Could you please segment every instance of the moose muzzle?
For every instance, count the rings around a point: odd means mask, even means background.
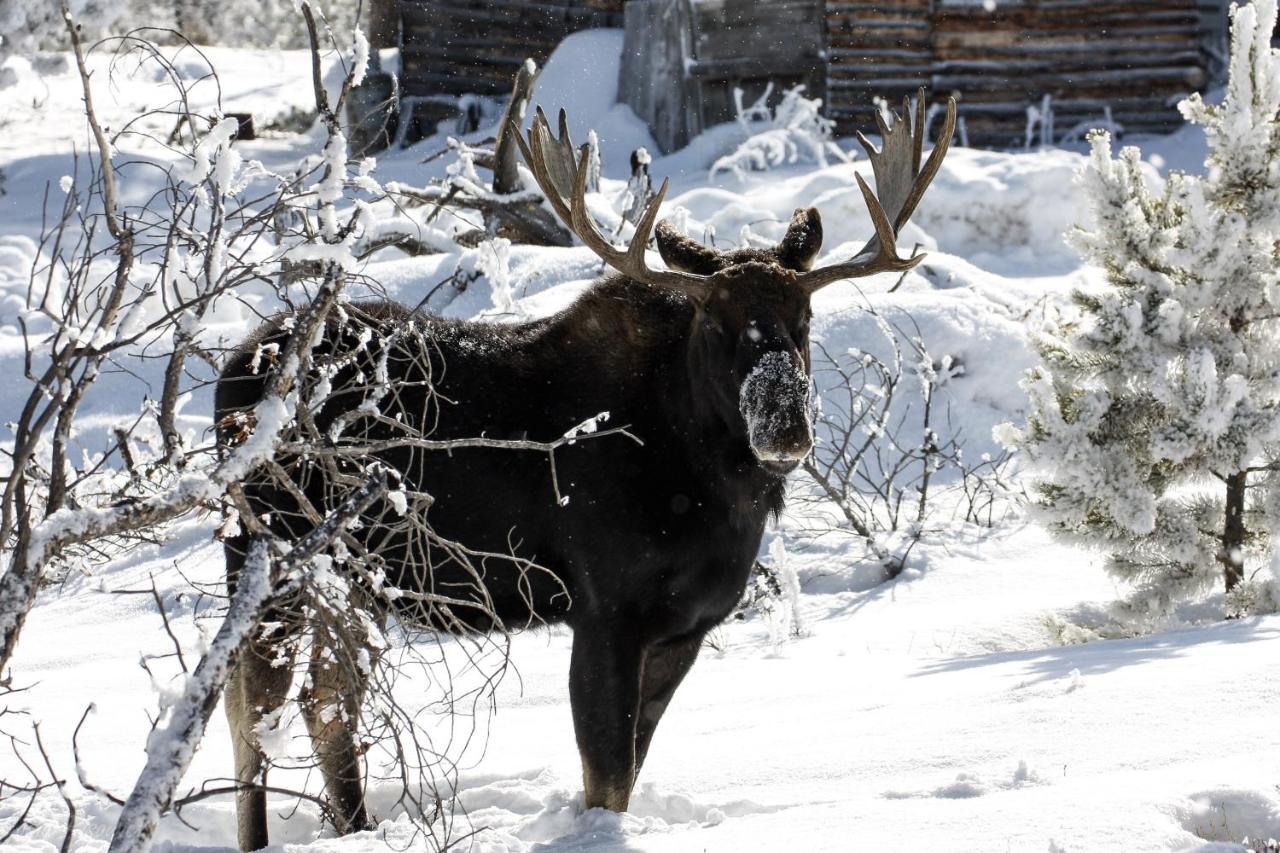
[[[757,459],[768,469],[777,473],[784,473],[795,468],[812,449],[813,435],[809,397],[809,378],[795,353],[771,351],[761,357],[741,386],[739,404],[741,413],[747,426],[749,443]]]

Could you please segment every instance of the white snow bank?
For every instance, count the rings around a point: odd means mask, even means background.
[[[956,435],[963,437],[966,457],[977,459],[982,453],[999,454],[1002,448],[991,437],[992,428],[1007,419],[1009,412],[1022,412],[1026,397],[1018,385],[1024,371],[1035,362],[1027,347],[1025,323],[988,298],[981,289],[969,286],[940,290],[913,276],[894,295],[871,290],[862,297],[852,284],[835,284],[815,300],[816,314],[811,330],[816,392],[826,398],[839,378],[818,369],[826,364],[823,351],[840,360],[850,359],[850,350],[870,354],[887,363],[891,358],[891,346],[877,320],[877,315],[892,327],[903,349],[904,380],[895,397],[893,422],[898,422],[909,405],[917,412],[922,404],[922,386],[912,367],[919,359],[908,346],[915,339],[939,366],[948,356],[956,375],[938,387],[934,428],[945,437]],[[913,431],[905,437],[916,440]],[[929,258],[946,259],[941,254]]]
[[[584,851],[819,850],[920,848],[960,853],[1043,849],[1171,851],[1273,831],[1278,803],[1269,774],[1278,756],[1266,738],[1240,735],[1268,732],[1279,695],[1269,675],[1280,638],[1280,617],[1253,619],[1135,639],[1044,649],[1033,625],[1037,611],[1105,587],[1101,574],[1075,564],[1072,552],[1032,534],[970,550],[960,544],[934,573],[862,594],[803,596],[810,634],[771,657],[759,623],[735,623],[722,630],[720,653],[707,649],[664,718],[628,815],[582,812],[578,762],[567,703],[568,633],[560,629],[517,637],[512,654],[520,676],[503,682],[496,716],[457,786],[467,813],[454,832],[487,827],[466,850],[511,853],[550,849]],[[175,558],[202,583],[216,578],[219,556],[205,525],[190,525],[167,546],[142,549],[94,582],[75,580],[34,613],[14,670],[40,676],[31,694],[56,761],[70,772],[69,736],[89,698],[100,703],[79,738],[85,771],[93,782],[119,792],[133,780],[148,725],[149,680],[135,665],[139,652],[162,654],[170,648],[148,597],[112,595],[109,590],[142,587],[154,572],[185,648],[199,643],[188,617],[193,598],[175,599],[163,568]],[[271,798],[273,840],[297,852],[366,853],[392,846],[419,851],[389,784],[375,783],[368,797],[380,830],[340,839],[320,838],[316,810],[306,803],[295,813],[284,797]],[[195,831],[170,818],[162,822],[158,842],[171,853],[222,850],[234,843],[233,806],[226,797],[184,811]],[[81,819],[73,850],[103,850],[118,810],[72,787]],[[229,734],[217,713],[187,782],[230,773]],[[39,829],[13,849],[49,851],[60,843],[64,811],[56,797],[48,797],[34,814]],[[406,678],[400,694],[412,709],[432,701],[432,686]],[[302,725],[294,715],[290,750],[306,751]],[[303,775],[276,771],[276,784],[308,784]],[[11,816],[12,800],[0,806],[0,820]]]
[[[1073,178],[1086,162],[1083,156],[1064,151],[1049,150],[1026,156],[953,148],[912,221],[936,240],[938,247],[995,273],[1018,275],[1034,269],[1040,274],[1063,273],[1080,265],[1077,255],[1064,242],[1064,235],[1073,227],[1091,222],[1085,196]]]
[[[526,124],[532,119],[535,107],[541,106],[555,130],[557,113],[563,108],[567,111],[570,133],[576,145],[586,143],[589,131],[594,130],[598,136],[604,174],[624,180],[630,173],[629,159],[632,151],[641,146],[656,152],[657,146],[647,128],[628,106],[617,103],[617,90],[624,31],[612,29],[593,29],[571,34],[560,43],[547,60],[536,82]]]

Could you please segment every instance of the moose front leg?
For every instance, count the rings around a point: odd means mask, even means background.
[[[620,812],[626,811],[636,772],[636,737],[640,698],[641,664],[644,646],[632,635],[619,632],[615,626],[580,626],[575,629],[570,669],[570,696],[576,736],[582,762],[586,808],[601,807]]]
[[[642,669],[640,706],[635,739],[636,771],[637,776],[647,755],[653,735],[675,691],[691,668],[697,657],[705,634],[699,631],[693,634],[649,646],[644,656]]]

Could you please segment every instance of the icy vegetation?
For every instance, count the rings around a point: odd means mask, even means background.
[[[408,632],[398,638],[450,670],[462,701],[442,703],[437,668],[397,682],[394,695],[456,766],[448,785],[407,804],[386,745],[371,747],[368,799],[377,830],[334,839],[316,803],[275,792],[268,797],[273,845],[300,853],[436,849],[415,822],[430,794],[456,795],[459,809],[440,834],[477,853],[656,851],[1252,851],[1280,833],[1276,723],[1280,615],[1221,616],[1240,603],[1198,581],[1155,619],[1113,608],[1134,590],[1108,573],[1103,555],[1054,539],[1023,511],[1029,452],[1005,462],[993,428],[1059,411],[1046,341],[1078,354],[1086,333],[1107,355],[1086,395],[1102,413],[1124,370],[1182,406],[1131,443],[1097,461],[1064,417],[1055,439],[1077,454],[1052,466],[1097,489],[1132,533],[1156,529],[1174,503],[1201,500],[1180,487],[1163,498],[1138,476],[1120,482],[1154,451],[1222,473],[1211,461],[1269,452],[1245,439],[1240,419],[1273,417],[1274,334],[1242,342],[1220,312],[1274,310],[1274,153],[1270,148],[1278,82],[1272,75],[1235,85],[1224,108],[1191,104],[1216,156],[1206,178],[1171,178],[1139,151],[1113,157],[1100,137],[1091,156],[1058,150],[1012,153],[953,149],[898,245],[929,253],[911,273],[836,284],[816,295],[812,325],[817,458],[847,465],[865,441],[881,455],[861,457],[869,534],[805,470],[791,474],[789,508],[764,538],[754,604],[718,629],[664,717],[627,814],[584,810],[566,681],[571,636],[559,628],[517,635],[491,703],[477,701],[493,672],[471,665],[456,643]],[[335,201],[328,242],[291,244],[290,263],[332,263],[352,272],[351,297],[378,293],[449,316],[504,322],[546,317],[570,304],[602,270],[583,246],[533,246],[484,233],[469,214],[434,207],[449,180],[483,175],[465,160],[496,128],[461,134],[451,125],[410,149],[349,161],[314,115],[307,53],[217,47],[165,54],[189,82],[217,67],[221,86],[192,85],[194,110],[248,112],[276,129],[253,142],[230,142],[226,123],[210,122],[177,151],[130,136],[119,188],[130,205],[171,192],[158,165],[204,187],[203,213],[221,196],[243,199],[310,159],[299,192]],[[253,521],[216,511],[189,515],[153,539],[81,555],[42,588],[11,666],[18,692],[1,699],[24,740],[0,753],[0,779],[63,779],[38,793],[6,850],[58,851],[74,806],[73,850],[106,851],[121,807],[147,761],[148,736],[163,747],[177,722],[200,721],[187,700],[213,677],[185,664],[226,661],[220,526]],[[47,267],[43,202],[60,209],[87,169],[80,84],[72,69],[43,57],[7,59],[0,108],[0,422],[15,420],[26,397],[23,335],[68,334],[66,317],[33,310],[27,294],[32,267]],[[854,176],[870,165],[767,138],[757,172],[734,123],[648,164],[651,175],[673,181],[662,213],[690,235],[724,248],[781,237],[795,207],[818,206],[826,235],[819,264],[850,258],[872,231]],[[587,203],[604,230],[626,236],[621,214],[634,148],[656,149],[642,125],[612,97],[617,64],[620,33],[595,32],[569,38],[539,77],[532,103],[571,109],[576,142],[598,128],[603,177]],[[115,356],[85,401],[70,455],[78,471],[102,465],[114,430],[151,413],[165,378],[145,339]],[[171,97],[156,66],[139,62],[112,78],[109,55],[92,55],[104,124],[167,137],[174,122],[138,113]],[[112,329],[113,338],[207,284],[221,261],[278,264],[277,246],[212,242],[199,256],[176,256],[151,303]],[[264,278],[180,327],[210,349],[234,345],[297,291]],[[234,799],[225,793],[198,800],[158,821],[155,850],[191,853],[235,846]],[[274,761],[270,784],[320,795],[301,718],[288,711],[260,723]],[[178,792],[225,785],[233,770],[227,723],[216,709],[190,762]],[[211,389],[195,382],[176,407],[174,433],[187,448],[211,430]],[[246,461],[273,439],[283,402],[258,411],[256,431],[230,464]],[[1206,141],[1188,131],[1158,145],[1165,162],[1199,158]],[[131,443],[141,462],[166,459],[165,436],[151,429]],[[0,791],[0,834],[23,815],[29,798]],[[974,512],[972,471],[987,477],[999,465],[999,485]],[[1215,551],[1187,532],[1200,569],[1221,576]],[[414,496],[393,489],[389,505],[412,518]],[[57,306],[66,281],[53,274],[39,288]],[[587,441],[601,414],[587,411],[575,440]],[[1244,563],[1257,581],[1268,567],[1261,550]],[[1064,327],[1093,304],[1099,321]],[[322,73],[333,87],[339,57],[326,57]],[[808,383],[783,381],[785,393],[809,395]],[[1274,496],[1249,510],[1274,519]],[[257,353],[264,370],[280,355],[266,346]],[[1075,225],[1084,257],[1065,243]],[[336,573],[311,566],[341,593]],[[1244,122],[1240,99],[1259,105]],[[810,115],[797,93],[792,116]]]
[[[300,0],[101,0],[69,0],[66,5],[84,28],[86,38],[91,39],[121,32],[141,24],[154,28],[150,38],[166,38],[165,28],[181,31],[197,43],[222,43],[261,47],[301,48],[307,43],[302,18],[296,14]],[[6,0],[0,7],[0,59],[11,51],[25,52],[33,49],[57,49],[64,45],[60,3],[44,0]],[[344,33],[354,24],[360,3],[356,0],[328,0],[323,5],[326,14]]]
[[[1229,84],[1222,105],[1210,106],[1194,95],[1180,105],[1188,119],[1206,129],[1209,151],[1206,176],[1175,174],[1160,188],[1152,188],[1138,148],[1126,147],[1114,158],[1107,132],[1092,133],[1092,158],[1082,177],[1097,224],[1072,236],[1083,256],[1108,273],[1105,286],[1076,290],[1072,308],[1051,314],[1036,342],[1044,363],[1026,375],[1033,410],[1025,428],[1008,430],[1008,436],[1036,465],[1036,507],[1053,529],[1107,553],[1109,571],[1138,588],[1128,604],[1136,614],[1156,617],[1225,577],[1233,613],[1270,612],[1280,607],[1280,585],[1269,534],[1280,522],[1277,443],[1280,439],[1280,386],[1277,382],[1280,281],[1276,271],[1280,202],[1280,57],[1270,46],[1277,15],[1274,0],[1235,8]]]
[[[744,106],[742,89],[734,88],[734,96],[738,124],[745,138],[734,151],[719,158],[711,166],[711,177],[722,171],[729,171],[741,180],[750,171],[764,171],[779,165],[810,162],[824,167],[830,158],[838,162],[848,161],[848,155],[832,141],[834,123],[820,114],[822,100],[805,97],[803,86],[797,86],[785,92],[777,105],[772,107],[767,103],[774,90],[771,83],[753,104]]]

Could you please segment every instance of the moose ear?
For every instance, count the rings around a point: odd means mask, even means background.
[[[712,275],[720,270],[723,262],[720,253],[682,234],[665,220],[658,222],[655,231],[656,242],[660,255],[669,268],[699,275]]]
[[[785,235],[775,251],[779,261],[784,267],[797,271],[806,271],[810,269],[821,247],[823,235],[821,219],[817,208],[796,208]]]

